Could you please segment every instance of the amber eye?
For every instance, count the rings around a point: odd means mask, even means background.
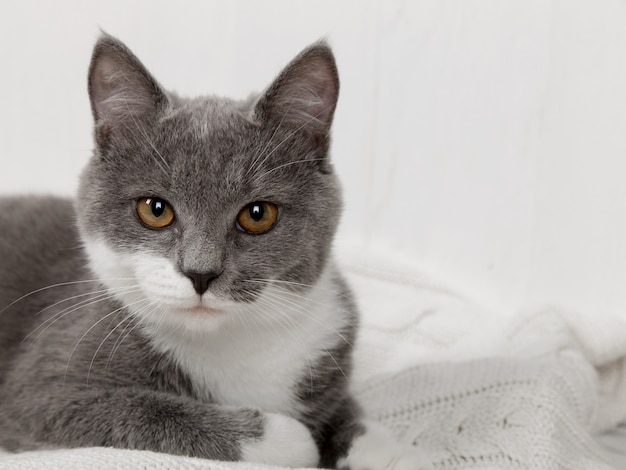
[[[143,198],[138,200],[136,208],[137,213],[142,222],[151,228],[159,229],[164,228],[172,224],[175,216],[172,208],[169,203],[159,198]]]
[[[248,233],[255,234],[263,233],[267,231],[276,223],[278,215],[278,209],[275,204],[268,202],[254,202],[249,204],[240,211],[237,217],[238,228]]]

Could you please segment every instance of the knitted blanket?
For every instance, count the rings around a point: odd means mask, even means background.
[[[363,326],[355,352],[354,392],[370,417],[389,427],[399,440],[416,446],[426,453],[436,469],[535,469],[600,470],[613,468],[591,435],[614,427],[626,418],[626,323],[620,319],[547,309],[506,317],[490,311],[438,285],[426,277],[395,264],[369,257],[367,264],[349,255],[342,259],[344,270],[356,292],[363,315]],[[258,464],[218,462],[139,451],[93,448],[31,452],[20,454],[0,454],[0,469],[76,469],[125,468],[247,470],[272,468]]]

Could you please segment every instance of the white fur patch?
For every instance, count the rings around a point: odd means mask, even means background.
[[[338,333],[348,321],[347,314],[332,304],[330,275],[325,275],[315,288],[302,297],[283,294],[275,287],[267,287],[260,299],[252,304],[240,306],[216,331],[202,331],[193,336],[179,329],[159,330],[153,337],[158,349],[172,353],[180,365],[190,376],[200,395],[224,404],[239,406],[256,406],[262,410],[296,416],[295,386],[308,375],[315,376],[314,364],[341,340]]]
[[[319,459],[318,449],[310,433],[306,427],[295,419],[277,414],[265,413],[266,422],[263,436],[261,440],[245,444],[242,448],[242,459],[247,462],[252,462],[272,465],[294,467],[313,467],[317,466]]]
[[[352,470],[429,470],[433,468],[428,458],[412,446],[403,446],[395,440],[389,431],[379,424],[374,422],[367,422],[365,433],[354,440],[347,457],[339,461],[337,467],[341,468],[346,467]]]
[[[199,396],[224,405],[256,407],[265,411],[297,416],[295,386],[309,374],[315,378],[314,364],[342,340],[339,332],[350,320],[348,312],[343,311],[337,299],[332,279],[333,266],[329,266],[315,286],[304,294],[287,293],[278,283],[268,285],[254,303],[244,304],[218,298],[208,292],[201,297],[204,306],[216,309],[218,313],[194,312],[188,310],[199,302],[190,280],[180,274],[168,259],[152,255],[120,255],[103,242],[91,240],[86,245],[92,268],[120,301],[126,305],[139,317],[158,350],[169,353],[189,376]]]
[[[199,307],[199,298],[188,278],[178,271],[168,259],[151,254],[123,254],[117,252],[100,240],[88,240],[85,245],[92,269],[117,299],[125,305],[138,317],[144,320],[144,325],[157,325],[167,328],[188,330],[194,332],[200,330],[216,330],[225,319],[225,315],[196,313],[192,310]],[[207,292],[201,298],[203,308],[216,310],[233,308],[234,302],[222,300]]]

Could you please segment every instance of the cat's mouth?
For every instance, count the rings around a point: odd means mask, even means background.
[[[181,309],[184,311],[191,314],[196,315],[217,315],[223,313],[223,311],[219,309],[213,307],[209,307],[205,305],[195,305],[197,306]]]

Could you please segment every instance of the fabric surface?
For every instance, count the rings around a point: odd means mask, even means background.
[[[361,250],[353,255],[343,249],[342,265],[356,293],[363,316],[363,325],[355,350],[355,372],[353,390],[369,417],[384,424],[404,443],[415,445],[427,454],[436,469],[589,469],[600,470],[614,468],[592,435],[614,428],[626,418],[626,323],[620,319],[547,308],[507,317],[482,307],[385,256],[369,255],[364,262]],[[257,464],[216,462],[147,452],[94,448],[88,449],[45,451],[0,455],[0,469],[102,469],[106,468],[205,469],[271,469]]]

